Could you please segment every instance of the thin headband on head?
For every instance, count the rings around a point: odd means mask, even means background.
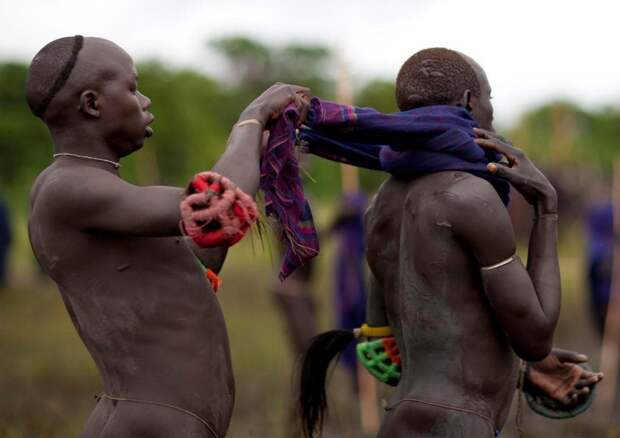
[[[45,112],[52,100],[58,92],[64,85],[69,77],[76,63],[78,55],[83,46],[84,38],[82,35],[75,35],[71,54],[58,77],[56,79],[53,85],[46,96],[33,113],[40,118]]]

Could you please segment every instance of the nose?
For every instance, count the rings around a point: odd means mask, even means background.
[[[150,106],[151,104],[151,100],[146,96],[139,92],[138,91],[141,101],[142,105],[141,106],[143,110],[147,110]]]

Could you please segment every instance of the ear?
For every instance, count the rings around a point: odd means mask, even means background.
[[[472,106],[471,102],[472,94],[470,89],[466,89],[463,93],[459,102],[459,106],[465,107],[464,108],[468,111],[472,111]]]
[[[92,117],[98,118],[100,115],[98,99],[99,99],[99,93],[93,90],[86,90],[81,93],[80,98],[79,105],[78,109],[84,113]]]

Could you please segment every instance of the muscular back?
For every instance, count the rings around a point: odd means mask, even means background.
[[[384,298],[389,323],[395,331],[403,362],[403,373],[393,401],[408,397],[468,407],[483,413],[502,425],[515,387],[516,359],[507,339],[498,325],[483,289],[479,272],[479,263],[454,230],[467,212],[458,208],[461,203],[475,201],[480,209],[489,209],[489,214],[504,215],[503,220],[508,220],[505,209],[494,211],[499,199],[489,184],[480,178],[461,172],[439,172],[408,182],[389,179],[381,188],[367,214],[366,227],[368,242],[368,262]]]
[[[29,231],[34,253],[44,269],[58,285],[64,301],[78,332],[101,372],[105,392],[110,395],[163,402],[195,412],[210,421],[222,435],[228,426],[234,395],[229,347],[222,312],[199,264],[182,237],[175,235],[181,189],[167,187],[137,188],[126,183],[113,173],[91,165],[73,166],[55,163],[38,177],[32,192]],[[117,215],[90,205],[92,197],[103,205],[102,209],[117,209]],[[112,206],[106,203],[108,189],[119,198]],[[137,215],[145,218],[143,223],[135,224]],[[132,193],[140,195],[131,203]]]

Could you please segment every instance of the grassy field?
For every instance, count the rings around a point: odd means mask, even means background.
[[[71,324],[58,293],[53,285],[33,268],[28,247],[22,243],[15,251],[11,287],[0,292],[0,438],[58,438],[77,437],[89,412],[96,403],[92,396],[102,388],[97,371]],[[283,321],[278,313],[270,290],[275,270],[268,253],[255,248],[246,240],[232,250],[222,274],[224,285],[219,295],[226,316],[232,351],[237,387],[237,401],[229,434],[231,438],[263,437],[280,438],[296,438],[286,426],[291,407],[290,392],[294,359],[290,353],[283,328]],[[580,230],[576,229],[562,237],[561,258],[564,294],[562,315],[556,338],[556,345],[588,353],[597,366],[598,343],[589,322],[583,275],[582,242]],[[329,396],[334,408],[328,429],[330,438],[367,437],[360,431],[356,400],[351,390],[349,379],[342,370],[336,370],[332,377]],[[546,420],[526,411],[525,438],[593,438],[587,416],[564,422]],[[330,271],[331,255],[329,244],[325,244],[312,288],[320,304],[321,329],[332,328],[331,298],[332,276]],[[502,437],[516,437],[511,419]],[[387,388],[380,388],[380,398],[387,396]],[[23,228],[17,241],[23,242]]]

